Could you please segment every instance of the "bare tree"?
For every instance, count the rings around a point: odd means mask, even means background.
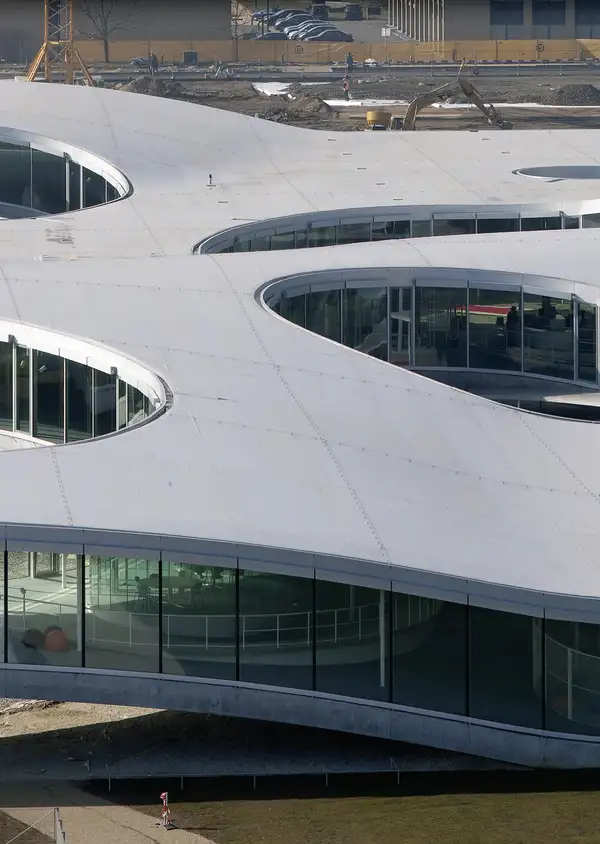
[[[110,60],[110,41],[115,32],[129,29],[132,21],[143,9],[143,0],[79,0],[80,10],[87,22],[87,30],[80,30],[82,34],[90,38],[103,40],[104,60],[107,64]]]
[[[239,61],[239,28],[244,22],[244,17],[242,13],[242,8],[240,0],[232,0],[231,11],[231,20],[232,34],[235,45],[235,62]]]

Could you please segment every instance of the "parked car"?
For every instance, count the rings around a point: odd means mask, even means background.
[[[325,42],[330,41],[349,42],[353,42],[353,37],[351,34],[337,30],[328,30],[330,31],[320,32],[309,36],[304,39],[307,42],[312,42],[321,41]]]
[[[329,31],[330,27],[322,25],[316,25],[318,26],[308,27],[300,30],[290,34],[287,36],[292,40],[306,40],[307,37],[320,33],[320,32]]]
[[[319,21],[315,20],[311,21],[306,21],[299,24],[287,27],[283,30],[288,36],[314,27],[328,27],[329,25]]]
[[[298,13],[279,18],[273,23],[274,27],[280,30],[285,28],[285,27],[294,23],[299,23],[303,21],[310,20],[314,20],[313,16],[308,13]]]
[[[286,34],[282,32],[270,32],[257,36],[255,40],[287,40]]]
[[[344,12],[344,16],[345,20],[363,20],[363,14],[362,5],[357,3],[355,3],[346,5]]]

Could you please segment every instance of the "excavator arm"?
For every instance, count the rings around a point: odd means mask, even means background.
[[[463,94],[481,111],[490,125],[494,125],[502,129],[511,129],[512,125],[490,104],[486,104],[478,90],[468,81],[460,78],[455,82],[450,82],[415,97],[408,106],[402,124],[402,131],[414,131],[416,118],[420,111],[438,101],[444,101],[451,96]]]

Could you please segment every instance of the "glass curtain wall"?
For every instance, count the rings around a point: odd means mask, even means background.
[[[162,593],[162,614],[163,672],[171,674],[178,674],[197,677],[210,677],[228,680],[236,680],[237,602],[236,568],[213,565],[209,557],[204,563],[163,562]]]
[[[442,366],[459,367],[467,367],[467,288],[415,287],[415,326],[416,332],[415,365],[438,367]]]
[[[7,557],[7,646],[6,661],[10,663],[41,664],[76,667],[83,665],[83,557],[75,554],[61,554],[45,552],[9,551]]]
[[[597,382],[597,341],[596,337],[597,327],[597,310],[595,306],[579,301],[577,305],[577,379]]]
[[[573,311],[571,299],[557,298],[531,293],[524,293],[523,315],[524,325],[523,339],[524,347],[523,351],[524,371],[567,379],[574,379]]]
[[[13,344],[6,342],[0,342],[0,429],[12,431],[13,427]]]
[[[519,291],[514,292],[475,288],[471,287],[469,291],[469,366],[474,368],[517,371],[521,369],[521,295]]]
[[[191,562],[103,556],[21,550],[4,551],[1,579],[3,634],[0,650],[5,663],[98,668],[222,679],[308,690],[391,703],[523,727],[593,735],[600,735],[600,625],[547,619],[391,591],[317,579],[309,568],[306,578],[246,568],[244,560],[200,557]]]
[[[116,375],[105,373],[78,362],[45,352],[34,350],[0,341],[0,430],[19,431],[53,443],[69,442],[86,439],[115,431],[117,420],[117,388],[118,390],[119,428],[137,424],[154,412],[155,403],[137,388],[118,379]]]
[[[308,689],[313,689],[313,579],[254,571],[250,569],[239,569],[239,650],[240,680],[260,684]]]
[[[565,229],[597,227],[600,223],[600,214],[575,215],[571,216],[562,213],[551,216],[527,217],[514,214],[506,217],[485,215],[459,218],[434,216],[423,219],[376,219],[360,223],[339,223],[335,225],[308,225],[304,228],[282,234],[265,231],[254,234],[243,234],[240,239],[236,236],[212,248],[207,248],[208,253],[250,252],[339,245],[375,241],[438,236],[544,231]],[[107,186],[107,194],[109,198],[111,187]]]
[[[43,352],[35,351],[33,363],[34,383],[34,397],[33,432],[36,437],[55,443],[64,442],[64,397],[65,393],[64,376],[64,358]]]
[[[375,288],[363,287],[284,296],[271,307],[287,319],[316,333],[342,343],[365,353],[401,366],[430,367],[449,367],[529,372],[564,379],[597,382],[597,307],[587,303],[529,293],[522,294],[519,290],[502,290],[473,286],[461,288],[415,286],[409,285],[405,287]],[[389,329],[388,324],[388,292],[389,296]]]
[[[388,315],[387,288],[362,288],[360,289],[347,289],[345,297],[345,314],[343,340],[344,344],[380,359],[387,360],[388,354]]]

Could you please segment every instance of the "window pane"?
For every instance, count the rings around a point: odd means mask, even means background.
[[[469,364],[471,368],[521,370],[521,338],[520,293],[515,292],[470,288],[469,293],[469,333],[470,355]]]
[[[560,299],[525,293],[524,298],[524,371],[573,380],[574,372],[573,324],[572,304],[570,299]]]
[[[562,220],[564,229],[580,229],[580,216],[575,216],[563,215]]]
[[[135,425],[144,419],[146,415],[144,407],[144,396],[139,390],[127,384],[127,395],[128,425]]]
[[[596,334],[597,310],[595,306],[582,302],[578,302],[578,379],[596,382],[597,378],[597,359]]]
[[[67,380],[67,441],[72,441],[91,438],[92,434],[92,370],[87,365],[67,360],[66,364]]]
[[[308,244],[308,235],[307,230],[299,230],[295,232],[295,248],[307,248]]]
[[[467,235],[475,233],[476,227],[476,223],[475,218],[471,219],[438,219],[434,218],[433,223],[433,236]]]
[[[127,399],[127,389],[128,385],[120,378],[118,380],[118,395],[117,418],[118,428],[120,429],[125,428],[128,422]]]
[[[397,365],[405,366],[410,364],[412,307],[412,287],[405,288],[390,288],[390,312],[391,328],[390,341],[391,345],[390,352],[390,361]]]
[[[64,442],[64,358],[47,353],[36,351],[34,355],[34,378],[35,400],[34,435],[42,439],[57,443]]]
[[[78,555],[16,551],[8,553],[8,661],[14,663],[28,663],[64,666],[80,666],[82,662],[82,640],[81,609],[83,605],[82,586],[82,557]]]
[[[411,236],[415,238],[420,237],[427,237],[431,236],[432,232],[432,223],[430,219],[428,220],[413,220],[411,224]]]
[[[251,251],[255,252],[270,251],[270,235],[255,235],[251,241]]]
[[[80,165],[73,162],[69,162],[69,200],[70,210],[79,210],[81,207],[81,169]]]
[[[381,221],[372,223],[372,240],[376,241],[383,240],[409,238],[411,235],[410,226],[411,228],[410,220],[396,220],[394,221]]]
[[[6,342],[0,342],[0,429],[7,430],[12,430],[13,404],[13,344]]]
[[[66,181],[67,165],[64,157],[47,153],[34,149],[32,149],[32,195],[40,198],[39,208],[49,213],[60,213],[66,210]]]
[[[364,288],[362,289],[350,289],[345,291],[345,322],[343,334],[343,340],[344,344],[380,359],[387,360],[388,355],[387,332],[387,288]]]
[[[283,296],[281,300],[281,315],[286,319],[302,327],[306,327],[306,296],[303,294],[287,297]]]
[[[39,198],[32,197],[31,186],[31,151],[29,147],[16,145],[12,147],[8,146],[0,149],[0,201],[27,207],[40,208]]]
[[[528,616],[474,607],[470,607],[470,715],[475,718],[541,729],[543,725],[543,701],[537,689],[541,688],[542,660],[542,650],[536,638],[536,620]]]
[[[318,691],[374,700],[389,700],[389,660],[388,633],[389,593],[384,591],[317,580],[316,585],[317,600],[316,687]]]
[[[313,684],[312,641],[313,580],[304,578],[245,570],[240,572],[240,680],[262,684],[311,689]]]
[[[86,667],[94,668],[158,672],[159,668],[159,563],[140,559],[86,556],[86,580],[85,584],[86,612],[85,633]]]
[[[497,233],[514,232],[519,231],[519,220],[517,216],[513,218],[505,218],[501,219],[497,218],[477,218],[477,233],[481,233],[485,234],[492,233]]]
[[[416,336],[415,365],[420,366],[466,366],[466,288],[437,288],[419,287],[415,289],[416,303]]]
[[[295,241],[294,232],[288,232],[290,233],[275,234],[271,236],[271,251],[280,250],[293,249],[295,246]]]
[[[27,433],[31,430],[29,424],[30,416],[30,393],[29,389],[30,377],[30,354],[29,349],[22,347],[17,347],[17,370],[16,374],[17,386],[17,430]]]
[[[594,624],[546,619],[546,648],[547,729],[562,732],[589,734],[600,733],[600,627]]]
[[[93,370],[94,380],[94,435],[95,437],[112,432],[116,430],[116,376],[105,373],[98,370]]]
[[[596,24],[600,24],[600,7],[598,4],[597,0],[576,0],[575,8],[576,24],[591,25]]]
[[[600,214],[586,214],[582,216],[582,228],[593,228],[600,227]]]
[[[566,22],[566,0],[532,0],[533,10],[533,25],[559,26],[565,26]]]
[[[459,714],[467,714],[467,654],[466,650],[467,634],[467,606],[415,596],[393,593],[392,599],[393,649],[393,702],[415,707]]]
[[[116,187],[107,182],[106,185],[106,201],[109,202],[113,201],[119,198],[119,193]]]
[[[341,224],[336,227],[336,232],[337,244],[347,244],[363,242],[367,242],[371,240],[371,223],[360,223],[358,224]]]
[[[306,326],[309,330],[333,340],[341,342],[341,290],[331,290],[329,291],[312,292],[307,295],[307,322]]]
[[[106,200],[106,182],[102,176],[86,168],[83,168],[83,178],[84,198],[83,207],[86,208],[103,204]]]
[[[234,242],[233,251],[236,252],[247,252],[251,251],[251,242],[248,238],[243,240],[237,240]],[[221,251],[226,251],[224,250],[218,250]]]
[[[206,558],[206,565],[163,562],[163,669],[165,673],[236,680],[236,569],[211,565],[211,558]]]
[[[499,25],[507,26],[508,25],[514,25],[519,26],[523,25],[523,0],[490,0],[490,21],[492,26]]]
[[[329,227],[320,227],[310,228],[308,231],[308,247],[318,247],[335,245],[336,241],[336,229],[334,225]]]
[[[541,217],[539,218],[521,218],[521,230],[525,232],[527,231],[550,230],[556,230],[561,229],[561,217]]]

